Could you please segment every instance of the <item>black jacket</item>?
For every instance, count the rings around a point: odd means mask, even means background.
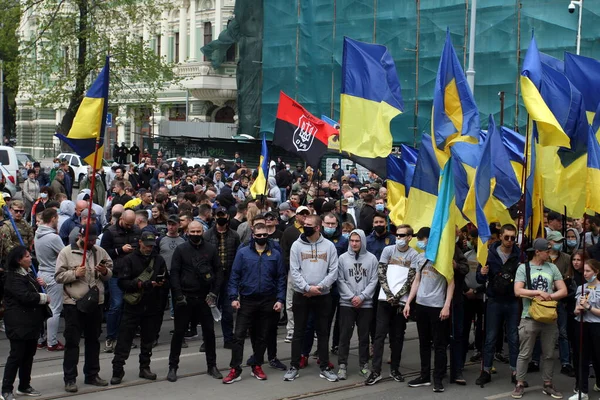
[[[215,246],[203,240],[197,247],[189,241],[178,246],[174,251],[171,263],[170,282],[174,298],[177,298],[183,295],[190,297],[204,298],[209,293],[218,294],[223,281],[223,269],[218,267],[218,253]]]
[[[284,258],[284,264],[288,270],[289,269],[290,261],[290,254],[291,248],[293,244],[300,236],[302,232],[292,223],[291,225],[286,228],[280,240],[280,246],[282,250]]]
[[[133,248],[138,248],[138,243],[141,233],[140,229],[136,226],[130,230],[126,230],[118,223],[110,226],[104,233],[101,240],[101,247],[105,249],[113,261],[113,274],[119,276],[121,269],[120,264],[123,258],[125,258],[129,253],[122,252],[122,247],[127,244],[130,244]]]
[[[141,300],[137,305],[132,305],[124,301],[124,311],[136,314],[151,315],[162,314],[161,304],[161,300],[168,287],[169,278],[166,264],[162,256],[154,251],[148,256],[143,255],[138,248],[136,250],[123,258],[121,262],[121,271],[118,282],[118,285],[124,293],[130,293],[141,292],[142,296]],[[154,262],[153,268],[154,272],[150,280],[158,282],[161,280],[157,276],[162,275],[165,283],[162,287],[157,287],[150,289],[140,289],[138,286],[138,278],[149,265],[152,258]]]
[[[514,288],[510,290],[510,293],[506,296],[498,296],[493,289],[493,280],[499,275],[504,264],[498,252],[501,242],[497,242],[490,246],[488,256],[487,263],[489,267],[488,275],[481,275],[481,265],[478,266],[476,277],[477,282],[484,285],[489,278],[489,281],[486,292],[488,297],[501,298],[509,300],[516,300],[514,293]],[[520,262],[520,251],[517,245],[514,245],[512,252],[506,262],[506,269],[513,271],[513,279]]]
[[[4,301],[5,307],[4,320],[7,337],[12,340],[30,340],[37,339],[43,327],[45,319],[45,310],[46,304],[40,304],[40,287],[38,283],[30,274],[22,275],[15,271],[7,271],[4,292]]]
[[[224,233],[222,234],[218,232],[216,226],[214,226],[204,233],[204,241],[211,244],[216,248],[218,253],[219,245],[219,239],[220,235],[225,235],[225,257],[223,261],[219,255],[218,256],[218,261],[217,266],[221,267],[225,280],[228,279],[236,254],[236,252],[240,244],[240,238],[236,231],[229,229]]]
[[[276,182],[278,187],[284,189],[292,185],[293,181],[293,179],[292,175],[288,170],[284,168],[284,169],[278,172],[275,176]]]
[[[358,223],[360,223],[358,227],[364,231],[367,236],[372,232],[373,228],[373,219],[375,215],[376,211],[372,205],[368,204],[364,204],[360,212],[359,219]]]
[[[455,287],[453,295],[453,301],[455,304],[459,304],[463,303],[463,299],[464,285],[465,277],[469,271],[469,266],[468,261],[461,249],[456,244],[453,259],[457,266],[454,269],[454,277]]]

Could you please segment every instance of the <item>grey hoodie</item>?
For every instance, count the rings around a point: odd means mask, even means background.
[[[581,238],[579,232],[574,228],[567,228],[566,232],[571,231],[574,233],[574,234],[576,238],[577,242],[576,246],[573,248],[570,247],[567,249],[569,254],[580,248],[581,242]],[[565,237],[565,241],[566,243],[566,239]]]
[[[39,272],[42,272],[54,275],[56,271],[56,263],[58,255],[64,247],[64,245],[60,237],[57,233],[55,229],[45,225],[40,225],[37,229],[35,235],[34,246],[37,259],[39,263]]]
[[[378,281],[377,269],[378,267],[378,260],[374,255],[366,250],[366,237],[364,231],[360,229],[356,229],[351,232],[350,237],[355,233],[359,235],[361,240],[361,248],[358,255],[352,250],[350,244],[348,246],[348,251],[340,256],[339,260],[338,277],[338,289],[340,296],[340,306],[353,307],[351,302],[353,297],[359,296],[363,302],[360,308],[373,308],[373,297]]]
[[[66,220],[71,218],[75,212],[75,203],[72,201],[66,200],[61,202],[59,210],[59,220],[57,229],[59,232],[62,225]]]
[[[320,286],[322,295],[329,293],[331,287],[338,277],[338,258],[336,249],[334,244],[320,235],[317,241],[313,243],[309,242],[303,233],[292,245],[290,252],[290,271],[292,275],[293,290],[303,294],[309,291],[310,286]]]

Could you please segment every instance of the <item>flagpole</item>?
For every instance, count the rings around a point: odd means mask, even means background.
[[[582,378],[582,372],[583,364],[582,360],[583,346],[583,328],[584,322],[583,313],[579,313],[580,321],[579,329],[580,327],[579,338],[579,351],[578,370],[579,374],[578,385],[578,399],[581,400],[582,398],[581,386]],[[586,224],[587,214],[588,213],[584,212],[583,221],[584,219],[583,228],[583,253],[581,258],[583,263],[585,263],[586,245]],[[582,280],[581,298],[585,297],[584,290],[584,286],[585,280]],[[573,276],[573,280],[576,278]],[[584,266],[581,267],[584,268]]]
[[[91,222],[93,199],[96,178],[98,154],[100,138],[97,136],[95,147],[94,158],[91,181],[90,196],[88,207],[88,217],[86,223],[85,231],[84,248],[82,261],[81,266],[85,266],[88,247],[89,230]]]
[[[529,157],[528,156],[530,144],[530,120],[528,114],[527,120],[526,131],[526,135],[524,155],[524,167],[522,173],[521,191],[523,195],[522,218],[521,217],[522,222],[519,222],[517,229],[521,229],[522,234],[521,251],[522,256],[526,247],[525,234],[525,227],[527,223],[525,220],[526,215],[527,203],[527,193],[528,161]],[[533,212],[530,219],[533,221]],[[533,203],[532,208],[533,210]],[[531,222],[530,225],[531,228]]]

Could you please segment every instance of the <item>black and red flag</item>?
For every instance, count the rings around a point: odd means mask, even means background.
[[[322,157],[328,151],[328,140],[330,136],[339,134],[338,130],[332,126],[314,116],[298,103],[281,91],[274,131],[273,145],[274,144],[302,158],[311,167],[318,168]]]

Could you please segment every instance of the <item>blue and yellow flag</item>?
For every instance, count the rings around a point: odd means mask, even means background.
[[[599,104],[592,125],[589,130],[588,136],[589,144],[588,142],[587,174],[586,197],[586,208],[600,214],[600,197],[598,194],[597,190],[600,185],[600,145],[598,142],[597,134],[600,128],[600,102]]]
[[[58,133],[54,135],[69,145],[87,164],[91,165],[96,169],[100,169],[102,165],[102,161],[104,150],[104,137],[108,103],[109,79],[109,57],[106,57],[105,66],[87,92],[78,109],[71,128],[69,132],[66,136]],[[96,158],[96,141],[98,140],[98,153]],[[94,157],[97,161],[94,167]]]
[[[569,53],[565,53],[564,72],[571,83],[579,90],[582,95],[587,115],[588,123],[592,124],[597,105],[600,104],[600,61],[590,58]]]
[[[456,206],[455,199],[455,191],[454,176],[452,168],[453,157],[450,157],[446,163],[441,174],[441,182],[437,201],[434,214],[429,238],[425,254],[426,258],[432,262],[436,270],[445,277],[449,283],[454,277],[453,260],[454,254],[456,247],[456,228],[463,220]]]
[[[403,144],[401,144],[400,149],[401,154],[401,158],[409,164],[416,165],[418,157],[418,150],[413,147]]]
[[[435,87],[432,114],[432,135],[436,149],[445,153],[449,158],[450,154],[449,148],[454,144],[460,142],[465,142],[477,145],[479,141],[480,126],[479,113],[462,68],[452,45],[449,31],[447,31],[445,44],[441,55]],[[446,157],[437,152],[441,167],[443,167]]]
[[[403,103],[400,84],[393,59],[385,46],[360,42],[345,37],[343,47],[340,129],[340,151],[345,152],[364,158],[363,165],[379,174],[383,172],[380,168],[370,168],[381,164],[385,169],[385,159],[391,152],[393,140],[390,128],[390,123],[393,118],[403,112]]]
[[[268,188],[267,181],[269,168],[268,151],[266,139],[266,135],[263,134],[261,152],[259,163],[258,172],[257,178],[255,180],[250,189],[251,194],[253,198],[255,198],[260,195],[266,195],[268,192]]]
[[[520,186],[524,178],[523,176],[523,172],[525,160],[525,141],[526,137],[506,127],[502,126],[501,128],[502,136],[502,142],[506,151],[518,182]]]
[[[390,212],[389,216],[392,222],[396,225],[401,224],[404,219],[408,197],[415,168],[415,164],[410,163],[409,161],[416,161],[413,157],[417,150],[406,146],[408,149],[402,151],[402,156],[398,157],[394,155],[389,155],[387,159],[387,206]],[[406,154],[408,160],[403,159]]]

